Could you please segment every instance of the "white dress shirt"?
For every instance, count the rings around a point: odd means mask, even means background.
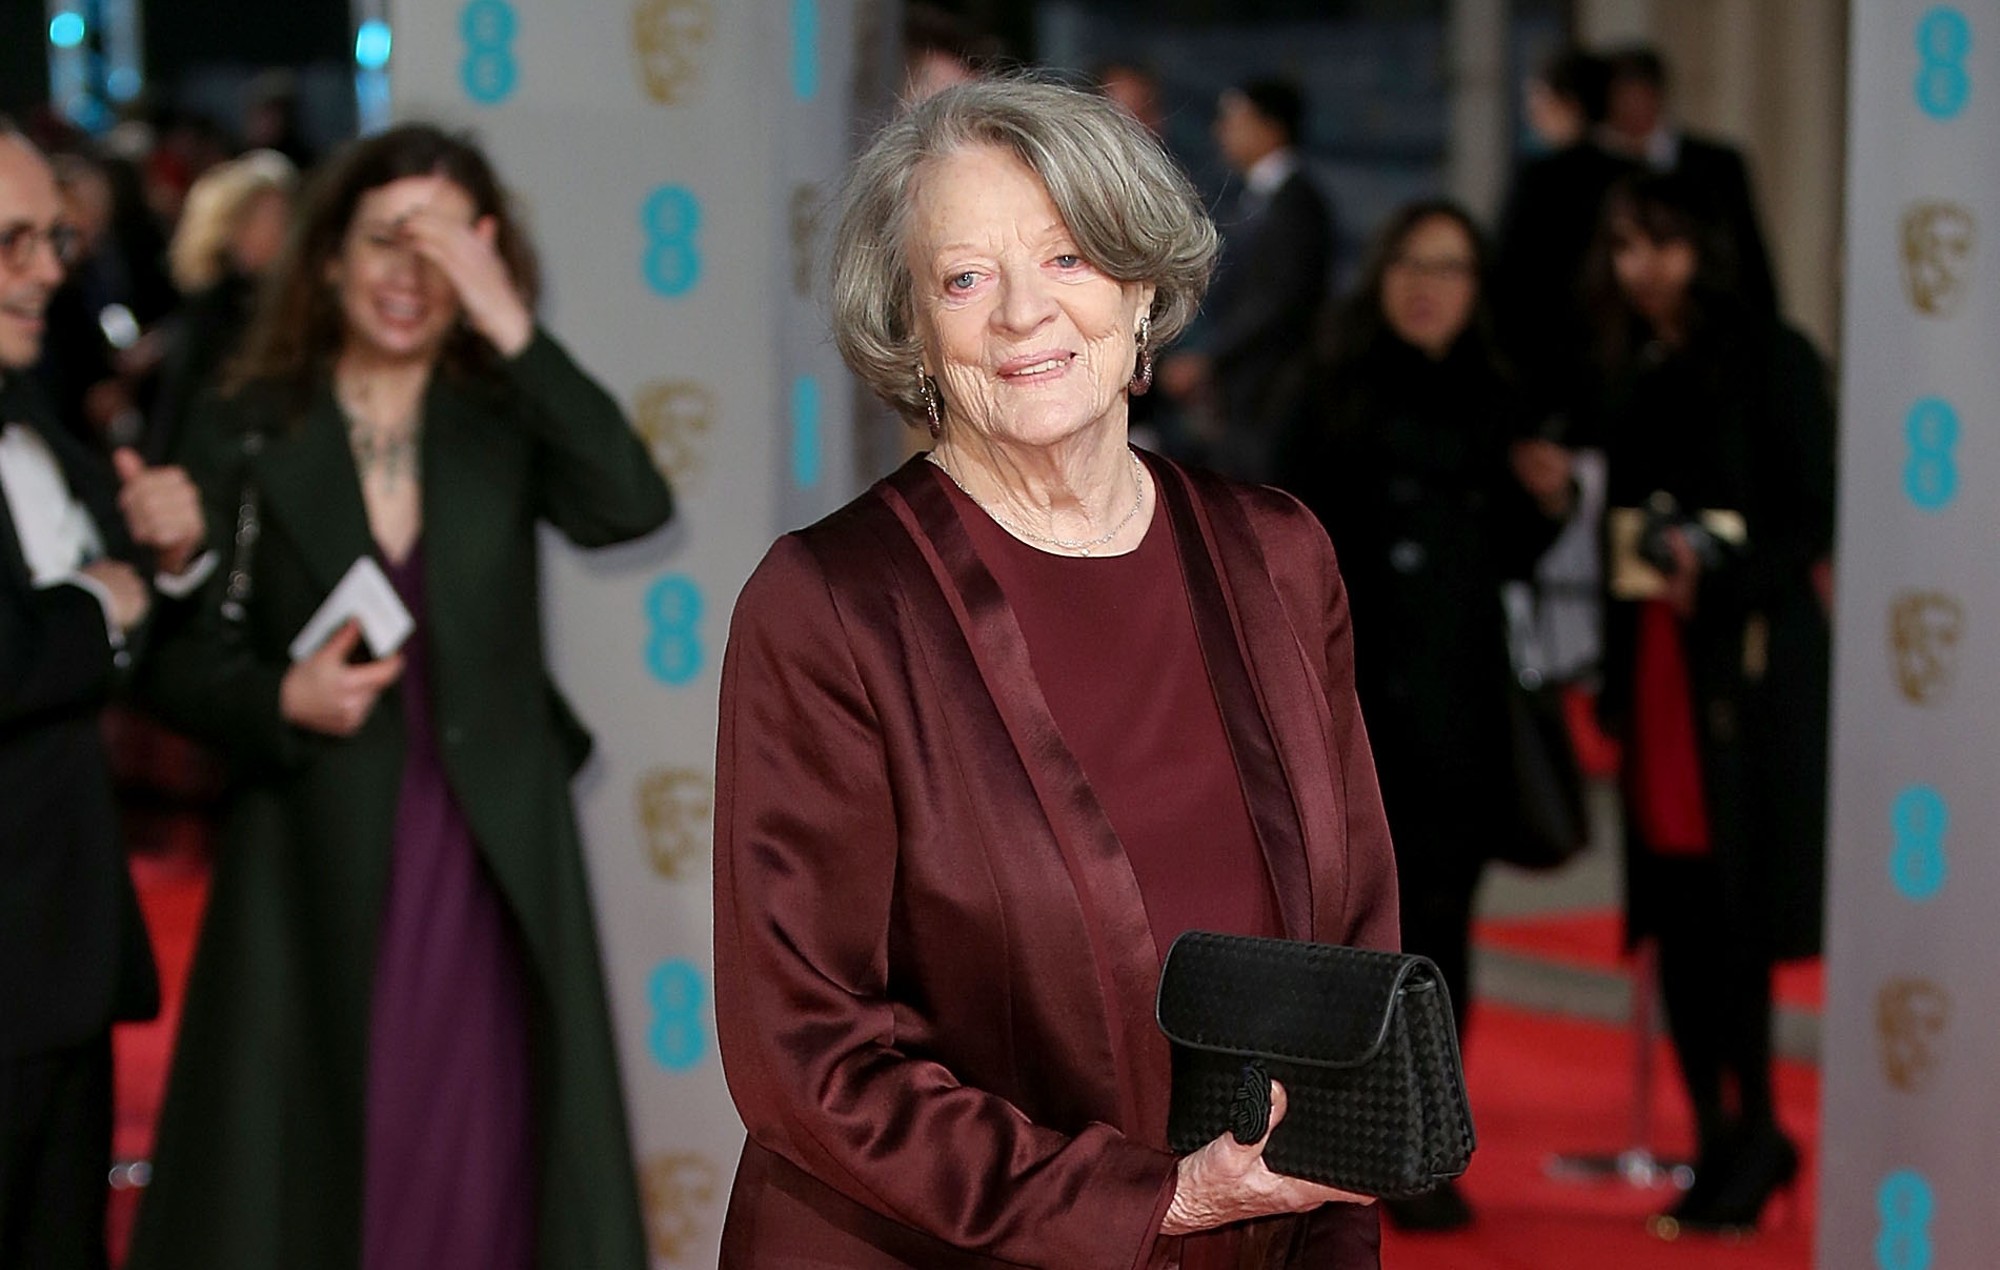
[[[0,424],[0,479],[32,585],[40,590],[60,585],[79,585],[94,594],[103,608],[107,631],[114,647],[123,646],[124,632],[115,620],[110,594],[97,580],[80,573],[83,566],[103,555],[103,538],[90,513],[68,487],[55,456],[38,433],[22,423]]]
[[[1268,200],[1301,166],[1297,151],[1287,145],[1272,151],[1255,162],[1244,175],[1244,185],[1249,194],[1261,203]]]
[[[103,608],[108,635],[114,648],[123,648],[124,632],[116,620],[109,590],[81,569],[104,555],[104,538],[91,513],[69,488],[57,459],[41,435],[23,423],[0,423],[0,482],[33,586],[39,589],[72,584],[93,593]],[[205,581],[216,564],[213,551],[204,553],[177,575],[156,575],[155,587],[176,599],[190,593]]]

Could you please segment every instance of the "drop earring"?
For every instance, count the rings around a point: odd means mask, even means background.
[[[1139,331],[1136,336],[1137,354],[1136,370],[1128,385],[1130,396],[1141,396],[1147,393],[1152,385],[1154,373],[1154,365],[1150,341],[1150,311],[1142,315]]]
[[[942,428],[941,407],[934,378],[924,373],[921,363],[917,367],[917,378],[920,398],[925,408],[929,434],[934,441],[941,437]]]

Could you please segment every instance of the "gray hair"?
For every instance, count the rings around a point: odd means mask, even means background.
[[[1144,127],[1102,97],[1041,79],[1015,76],[957,84],[910,108],[880,130],[849,172],[840,196],[831,254],[831,317],[835,342],[848,366],[865,384],[914,424],[925,417],[915,371],[921,352],[913,321],[914,282],[908,267],[906,235],[914,187],[923,167],[967,146],[992,145],[1013,152],[1038,175],[1084,258],[1114,281],[1152,285],[1151,338],[1154,349],[1170,343],[1195,317],[1217,255],[1217,233],[1186,176]]]

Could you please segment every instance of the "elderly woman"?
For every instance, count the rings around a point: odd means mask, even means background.
[[[1255,1146],[1220,1139],[1180,1159],[1166,1149],[1170,1053],[1152,1018],[1162,954],[1188,928],[1393,948],[1397,913],[1389,840],[1355,696],[1346,600],[1326,535],[1291,497],[1186,471],[1127,447],[1127,396],[1146,388],[1153,357],[1192,316],[1213,260],[1215,235],[1184,178],[1143,130],[1104,100],[1040,82],[1008,79],[949,88],[886,126],[849,177],[832,258],[835,336],[854,371],[936,443],[839,513],[776,544],[742,592],[721,687],[716,840],[717,1013],[724,1069],[749,1132],[722,1241],[725,1266],[1377,1266],[1378,1217],[1353,1196],[1271,1173]]]

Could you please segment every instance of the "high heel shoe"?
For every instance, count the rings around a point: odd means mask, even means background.
[[[1790,1187],[1798,1177],[1800,1161],[1796,1147],[1774,1123],[1749,1128],[1742,1133],[1723,1173],[1703,1197],[1704,1203],[1676,1215],[1680,1229],[1708,1233],[1748,1233],[1755,1230],[1767,1203],[1777,1191]]]
[[[1701,1150],[1693,1163],[1693,1180],[1668,1211],[1647,1218],[1647,1228],[1656,1238],[1672,1242],[1680,1236],[1685,1222],[1690,1230],[1697,1228],[1702,1215],[1708,1211],[1716,1192],[1727,1176],[1736,1136],[1732,1133],[1715,1137]]]

